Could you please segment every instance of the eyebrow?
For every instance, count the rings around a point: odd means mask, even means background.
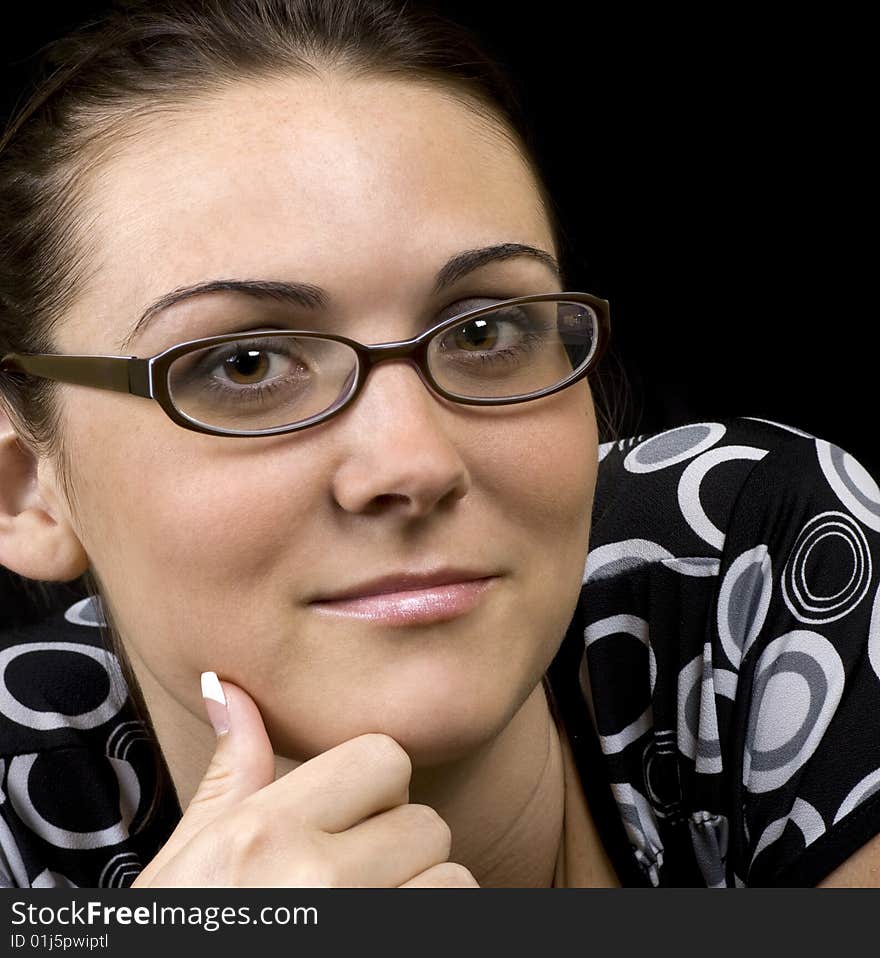
[[[311,309],[320,309],[326,307],[329,297],[323,288],[308,283],[259,280],[213,280],[175,289],[156,300],[148,306],[120,345],[120,350],[124,350],[157,315],[173,305],[196,296],[214,292],[241,292],[255,297],[271,299]],[[435,278],[434,294],[438,293],[464,276],[486,264],[522,256],[530,257],[545,264],[561,284],[562,275],[558,260],[549,252],[526,244],[504,243],[459,252],[451,257],[440,269]]]

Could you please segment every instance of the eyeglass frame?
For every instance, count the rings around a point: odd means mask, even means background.
[[[415,366],[423,383],[430,391],[450,401],[467,405],[507,405],[530,401],[553,394],[585,378],[603,356],[610,338],[610,303],[592,294],[580,292],[561,292],[530,295],[497,302],[453,316],[407,340],[376,344],[364,344],[342,335],[311,330],[287,330],[267,329],[244,333],[231,333],[178,343],[151,357],[59,354],[7,354],[0,361],[0,372],[18,372],[69,384],[112,390],[155,400],[172,421],[183,428],[204,434],[244,438],[252,438],[295,432],[331,419],[352,404],[361,392],[372,369],[381,362],[402,359]],[[353,350],[357,358],[357,374],[348,394],[325,410],[302,421],[268,429],[243,432],[208,426],[188,418],[174,405],[169,387],[169,371],[172,363],[187,353],[240,339],[256,338],[261,336],[315,338],[340,342]],[[588,304],[597,316],[598,340],[588,361],[561,382],[536,392],[506,398],[488,397],[461,397],[443,388],[434,378],[428,365],[427,350],[431,341],[445,329],[503,307],[555,300]]]

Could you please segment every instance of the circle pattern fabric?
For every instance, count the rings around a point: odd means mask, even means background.
[[[0,631],[0,750],[5,753],[0,762],[0,887],[128,887],[167,838],[182,813],[163,775],[154,739],[141,719],[135,716],[120,664],[107,645],[99,599],[90,596],[62,606],[37,626]]]
[[[609,781],[624,829],[607,842],[629,884],[725,886],[815,884],[845,861],[852,848],[880,834],[880,724],[866,719],[880,711],[880,590],[878,586],[880,491],[874,479],[849,453],[794,426],[747,416],[721,422],[691,424],[651,436],[604,444],[588,555],[578,615],[585,648],[581,687],[569,688],[567,726],[579,724],[578,696],[592,705],[586,713],[597,730],[602,762],[593,757],[592,773]],[[634,632],[650,646],[649,683],[640,678],[627,643]],[[609,653],[599,664],[592,652],[598,639]],[[558,699],[564,702],[565,675],[557,669]],[[606,835],[614,832],[610,812],[604,821]],[[672,741],[678,762],[667,761]]]
[[[829,511],[813,517],[803,527],[782,575],[783,593],[787,605],[795,618],[804,623],[823,624],[844,617],[867,596],[873,581],[872,558],[866,535],[853,517],[838,511]]]

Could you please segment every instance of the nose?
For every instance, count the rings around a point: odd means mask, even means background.
[[[391,359],[372,368],[358,398],[337,420],[337,428],[342,428],[344,451],[333,478],[333,495],[339,506],[348,512],[362,514],[395,513],[405,518],[424,517],[441,504],[449,504],[466,495],[471,483],[469,472],[453,439],[456,411],[449,408],[454,405],[433,393],[422,381],[415,366],[407,360]]]

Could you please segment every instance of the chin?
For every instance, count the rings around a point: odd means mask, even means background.
[[[306,687],[324,689],[320,696],[309,695],[308,706],[298,697],[299,710],[291,710],[289,702],[272,696],[273,742],[287,755],[304,760],[367,732],[390,735],[408,753],[414,768],[429,768],[457,762],[487,747],[508,725],[539,684],[553,650],[536,644],[530,630],[495,627],[487,630],[489,636],[505,635],[503,649],[497,642],[480,646],[479,636],[464,636],[465,641],[453,642],[446,635],[442,642],[405,646],[378,657],[368,664],[342,670],[328,667],[323,674],[312,679],[300,678]]]
[[[479,689],[462,687],[460,680],[454,685],[415,689],[404,695],[398,694],[376,712],[376,727],[363,731],[380,731],[394,738],[408,753],[414,768],[429,768],[459,761],[485,747],[503,731],[529,694],[535,683],[520,690],[499,685],[498,678],[492,687],[482,685]]]
[[[464,729],[435,728],[429,729],[387,729],[385,733],[390,735],[402,746],[409,756],[414,770],[433,768],[458,762],[473,754],[483,747],[499,733],[503,727],[502,722],[499,727],[487,724],[476,727],[472,725]]]

